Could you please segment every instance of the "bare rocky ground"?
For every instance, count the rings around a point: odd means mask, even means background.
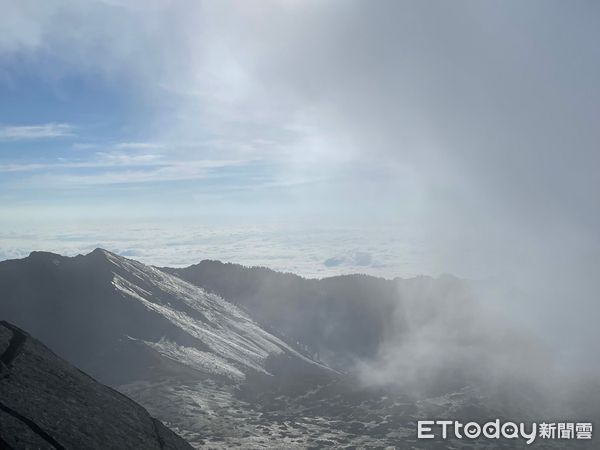
[[[465,420],[500,417],[491,405],[495,401],[477,389],[468,387],[455,392],[417,400],[410,395],[379,389],[359,389],[354,382],[342,377],[317,386],[305,386],[290,390],[271,382],[271,389],[257,388],[257,379],[241,385],[234,385],[224,380],[205,379],[200,381],[166,380],[157,383],[141,382],[120,386],[120,390],[146,406],[150,412],[160,418],[195,447],[220,449],[237,448],[251,449],[264,448],[426,449],[569,448],[595,448],[593,442],[571,441],[536,441],[532,447],[521,441],[500,441],[458,439],[417,441],[416,421],[420,419],[454,419]]]

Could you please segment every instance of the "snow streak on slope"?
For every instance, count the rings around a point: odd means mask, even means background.
[[[244,373],[238,369],[235,365],[212,353],[204,351],[191,347],[182,346],[163,338],[158,343],[144,341],[147,345],[153,348],[163,355],[200,371],[228,377],[234,381],[243,381],[245,377]]]
[[[147,344],[163,355],[193,368],[239,380],[244,378],[244,371],[249,369],[266,373],[264,365],[268,356],[286,353],[302,359],[313,364],[317,364],[297,352],[279,339],[260,328],[249,316],[234,305],[216,295],[207,293],[202,289],[150,266],[103,251],[108,261],[112,264],[113,284],[127,299],[140,303],[147,309],[159,314],[181,330],[204,344],[206,348],[197,348],[185,347],[167,339]]]

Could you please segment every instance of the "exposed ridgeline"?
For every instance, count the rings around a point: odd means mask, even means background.
[[[264,267],[246,267],[241,265],[209,260],[204,260],[198,264],[183,268],[166,268],[162,269],[210,292],[214,292],[244,309],[266,329],[292,343],[298,342],[307,348],[314,357],[342,370],[351,368],[354,362],[375,357],[381,345],[388,337],[388,333],[398,333],[397,329],[404,297],[410,292],[426,301],[443,297],[442,293],[464,288],[462,281],[450,276],[437,279],[426,277],[390,280],[364,275],[348,275],[319,279],[307,279],[293,274],[277,272]]]
[[[2,321],[0,328],[0,447],[4,449],[26,449],[30,448],[51,449],[101,449],[105,448],[175,450],[191,449],[191,446],[157,420],[151,417],[146,410],[132,400],[112,389],[102,385],[57,356],[36,340],[12,324]]]
[[[117,385],[150,377],[192,374],[197,370],[233,379],[243,379],[248,371],[264,372],[268,356],[288,356],[302,361],[307,367],[327,371],[260,327],[245,313],[220,297],[157,269],[103,250],[98,249],[85,256],[68,257],[42,252],[34,252],[26,259],[0,262],[0,290],[3,300],[0,305],[0,316],[22,326],[70,361],[106,383]]]
[[[297,342],[306,346],[313,355],[340,369],[347,369],[355,359],[373,356],[384,338],[387,323],[398,302],[398,297],[395,282],[363,275],[341,276],[319,280],[303,278],[293,274],[276,272],[267,268],[247,267],[235,264],[206,260],[196,265],[181,269],[162,269],[209,291],[220,295],[244,309],[264,327],[292,342]]]

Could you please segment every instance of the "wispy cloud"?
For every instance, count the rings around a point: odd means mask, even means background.
[[[118,167],[130,167],[151,166],[168,165],[169,163],[163,160],[161,155],[149,154],[137,154],[133,155],[120,152],[97,152],[93,158],[88,160],[70,160],[63,158],[59,158],[49,161],[41,161],[21,163],[10,163],[0,164],[0,173],[19,172],[28,172],[79,169],[96,169]]]
[[[153,149],[157,149],[165,147],[162,143],[149,142],[122,142],[114,145],[114,149],[127,150],[134,150]]]
[[[213,160],[177,161],[141,161],[136,164],[126,164],[119,160],[111,161],[104,161],[71,163],[15,165],[0,166],[0,171],[11,172],[21,171],[42,172],[23,180],[28,186],[61,187],[79,187],[99,185],[130,184],[162,182],[201,179],[210,176],[214,171],[244,164],[243,160]],[[95,170],[91,173],[84,173],[76,169],[107,169],[105,170]],[[58,173],[55,169],[61,169]]]
[[[70,156],[28,160],[10,160],[0,161],[0,174],[15,174],[20,180],[12,179],[11,186],[25,184],[30,187],[79,187],[99,185],[132,184],[202,179],[229,168],[242,166],[252,163],[252,158],[182,158],[176,154],[165,153],[166,143],[127,141],[107,144],[91,144],[89,149],[95,149],[94,153],[74,154]]]
[[[28,140],[49,139],[73,136],[75,135],[73,126],[65,123],[45,123],[47,124],[31,125],[18,125],[20,126],[8,125],[0,126],[0,140]]]

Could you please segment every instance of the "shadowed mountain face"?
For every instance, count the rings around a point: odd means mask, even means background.
[[[105,449],[109,448],[136,449],[189,449],[190,445],[148,414],[146,410],[125,396],[101,384],[58,357],[39,342],[20,329],[2,320],[0,327],[0,447],[8,449]]]
[[[387,280],[364,275],[351,275],[320,279],[306,279],[293,274],[281,273],[265,268],[254,267],[250,268],[235,264],[206,260],[196,265],[180,269],[164,268],[165,271],[226,298],[250,313],[261,325],[277,334],[305,345],[310,352],[337,368],[348,369],[356,359],[373,357],[384,340],[394,318],[394,313],[400,301],[398,280]]]
[[[161,269],[208,291],[213,292],[227,299],[246,311],[266,329],[290,342],[299,342],[301,346],[305,346],[311,355],[342,371],[352,371],[357,364],[379,357],[382,349],[389,341],[407,340],[414,329],[427,324],[428,320],[444,314],[452,315],[453,309],[470,309],[472,300],[469,286],[462,280],[448,275],[437,278],[422,276],[409,279],[398,278],[391,280],[358,274],[319,279],[306,279],[293,274],[283,273],[260,267],[249,267],[216,261],[205,260],[198,264],[183,268],[165,268]]]

